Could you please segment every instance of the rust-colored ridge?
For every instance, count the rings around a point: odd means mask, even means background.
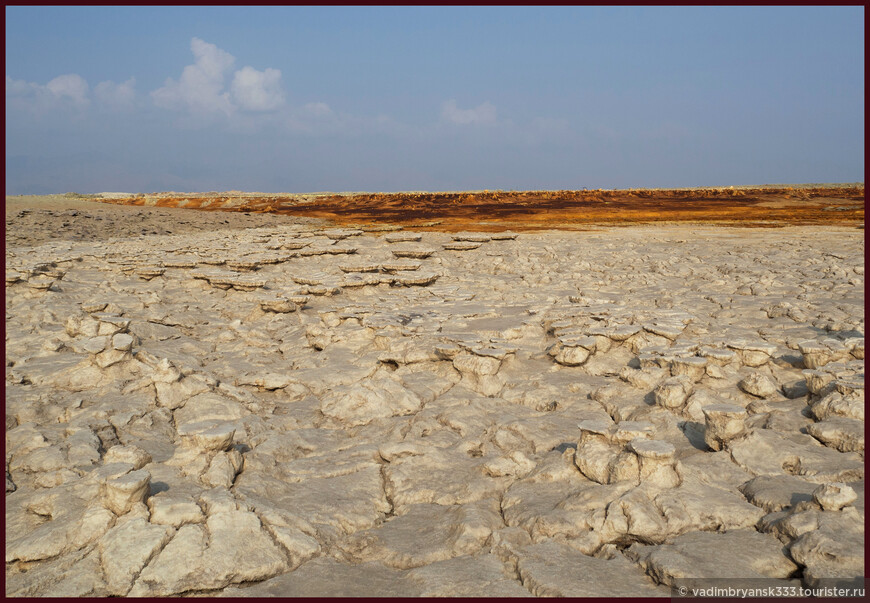
[[[654,189],[508,192],[502,191],[440,193],[378,193],[299,195],[259,195],[224,193],[158,194],[126,199],[105,199],[110,203],[239,212],[274,213],[325,219],[342,226],[391,224],[453,232],[463,230],[499,231],[508,229],[520,231],[561,228],[574,229],[598,225],[625,225],[642,223],[687,222],[735,226],[776,227],[787,225],[846,225],[864,227],[864,187],[850,187],[702,189]]]

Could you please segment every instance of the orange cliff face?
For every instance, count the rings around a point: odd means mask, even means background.
[[[646,223],[677,222],[715,224],[726,226],[777,227],[788,225],[844,225],[864,228],[864,187],[851,187],[726,189],[542,191],[514,192],[492,191],[460,193],[386,193],[329,195],[235,195],[228,192],[184,195],[155,195],[105,201],[125,205],[175,207],[214,211],[269,213],[326,219],[338,225],[376,225],[389,224],[453,232],[464,230],[500,231],[507,230],[577,229],[598,225],[625,225]]]

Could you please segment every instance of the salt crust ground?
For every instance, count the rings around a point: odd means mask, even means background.
[[[339,229],[296,220],[221,223],[219,214],[191,218],[182,235],[130,232],[130,221],[83,204],[75,207],[7,208],[6,293],[6,595],[24,596],[224,594],[235,596],[529,596],[670,596],[669,586],[685,579],[770,579],[772,584],[819,586],[864,574],[863,237],[855,229],[814,227],[766,230],[684,227],[630,227],[577,233],[547,232],[506,237],[423,233],[420,241],[388,241],[386,233]],[[65,241],[69,219],[94,221]]]

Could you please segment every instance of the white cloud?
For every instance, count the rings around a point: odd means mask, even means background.
[[[120,84],[116,84],[111,81],[104,81],[97,84],[94,89],[94,96],[102,104],[115,108],[123,108],[132,106],[136,96],[135,89],[135,78],[131,77],[126,81]]]
[[[349,132],[354,124],[355,120],[352,116],[343,113],[339,114],[334,111],[325,102],[310,102],[301,107],[289,107],[282,115],[282,123],[290,131],[312,134],[321,134],[338,131]]]
[[[442,119],[450,123],[459,124],[492,124],[496,122],[496,107],[489,102],[485,102],[473,109],[459,109],[454,99],[451,99],[442,104]]]
[[[35,83],[29,82],[22,80],[15,80],[7,75],[6,78],[6,97],[15,97],[26,96],[38,93],[43,87]]]
[[[28,82],[24,80],[15,80],[6,75],[6,97],[27,97],[34,96],[39,97],[43,100],[68,98],[76,104],[85,105],[89,102],[88,95],[89,88],[87,82],[77,74],[69,74],[55,77],[45,85],[41,85],[34,82]]]
[[[191,42],[191,49],[195,59],[194,64],[185,67],[178,81],[168,77],[163,87],[151,92],[151,97],[157,106],[173,110],[185,110],[198,115],[220,114],[231,115],[240,110],[258,112],[272,111],[284,105],[285,99],[281,84],[281,71],[269,67],[262,72],[248,65],[234,72],[228,89],[224,85],[232,70],[235,60],[233,56],[214,45],[194,37]]]
[[[347,138],[353,138],[370,134],[386,134],[399,135],[410,129],[416,130],[417,128],[400,123],[385,115],[369,116],[352,114],[334,109],[324,102],[319,101],[308,103],[300,107],[288,107],[284,110],[276,114],[277,122],[291,132],[319,136],[331,136],[336,135]]]
[[[90,104],[89,87],[85,79],[76,74],[65,74],[55,78],[44,85],[23,80],[16,80],[8,76],[6,78],[6,87],[7,109],[19,110],[32,114],[40,114],[61,109],[83,110]]]
[[[314,116],[323,117],[331,115],[333,113],[330,107],[326,103],[320,102],[313,102],[305,105],[304,108],[308,113]]]
[[[268,111],[276,109],[284,104],[284,95],[281,89],[281,74],[280,70],[268,68],[264,71],[259,71],[250,66],[246,66],[242,69],[235,72],[231,87],[232,97],[240,108],[253,111]]]
[[[211,113],[220,112],[229,115],[235,109],[228,92],[223,92],[225,75],[232,67],[235,60],[233,56],[220,49],[216,45],[207,43],[197,37],[191,40],[191,49],[195,58],[194,64],[185,67],[178,81],[168,78],[163,87],[150,93],[156,105],[173,110],[187,109],[195,113]]]
[[[80,76],[76,74],[67,74],[56,77],[46,84],[46,89],[59,98],[68,98],[75,104],[81,106],[86,106],[90,102],[88,96],[89,88],[87,82]]]

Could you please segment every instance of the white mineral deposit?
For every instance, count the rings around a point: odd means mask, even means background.
[[[820,586],[864,576],[864,234],[848,226],[790,226],[775,229],[693,225],[628,225],[571,231],[451,232],[402,230],[389,224],[340,227],[305,217],[68,202],[67,206],[6,207],[6,594],[10,596],[663,596],[683,579],[763,579],[772,586]],[[172,224],[172,232],[152,234],[153,224]],[[90,215],[95,226],[78,227]]]

